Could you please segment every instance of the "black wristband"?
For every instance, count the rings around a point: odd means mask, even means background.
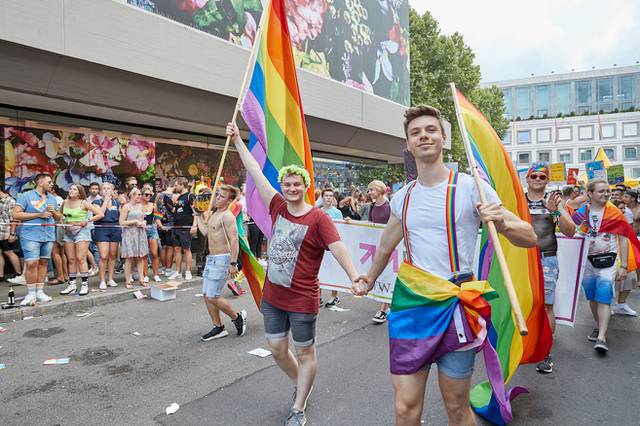
[[[230,265],[233,266],[237,266],[237,262],[230,262]]]

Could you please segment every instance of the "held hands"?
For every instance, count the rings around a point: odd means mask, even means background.
[[[366,275],[360,275],[352,281],[351,293],[357,296],[363,296],[367,295],[369,291],[373,288],[373,281]]]
[[[501,229],[504,225],[504,214],[502,210],[502,207],[495,203],[483,204],[477,202],[476,208],[482,222],[487,223],[493,221],[497,229]]]
[[[622,267],[622,266],[618,268],[616,276],[616,280],[618,280],[622,281],[626,279],[628,272],[626,267]]]

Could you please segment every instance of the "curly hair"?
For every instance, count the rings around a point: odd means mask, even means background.
[[[289,176],[294,175],[300,176],[303,180],[306,187],[311,187],[311,180],[309,172],[304,168],[300,166],[296,165],[289,165],[282,167],[279,171],[278,178],[278,182],[281,183],[285,177]]]

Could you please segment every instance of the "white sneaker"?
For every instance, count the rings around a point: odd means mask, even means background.
[[[190,271],[186,271],[188,272],[185,272],[185,280],[191,280],[193,279],[192,275]]]
[[[165,269],[164,274],[165,276],[169,277],[174,274],[176,274],[174,273],[176,272],[171,269]]]
[[[66,288],[59,293],[62,295],[70,295],[75,293],[77,289],[76,284],[68,284]]]
[[[118,282],[117,284],[114,280],[109,280],[108,282],[108,286],[111,287],[116,287],[118,286]]]
[[[36,299],[38,302],[42,302],[44,303],[49,302],[53,299],[52,298],[42,291],[38,292],[36,292]]]
[[[629,307],[626,303],[624,304],[620,304],[616,305],[617,311],[617,313],[630,316],[637,316],[637,312]]]
[[[159,275],[154,275],[153,278],[155,282],[161,282],[161,279]]]
[[[99,271],[98,270],[97,268],[93,268],[92,266],[88,272],[89,276],[92,277],[97,275]]]
[[[89,291],[88,288],[88,284],[83,284],[82,283],[81,288],[78,294],[81,296],[87,295]]]
[[[34,306],[36,303],[36,296],[33,294],[27,294],[24,298],[20,304],[20,306]]]
[[[143,281],[143,283],[149,283],[149,278],[148,276],[144,276]]]
[[[168,279],[173,280],[178,280],[182,278],[182,277],[181,273],[177,272],[173,272],[172,274],[168,276]]]
[[[26,281],[23,275],[19,275],[17,276],[16,276],[7,280],[9,283],[19,285],[25,285],[26,283]]]
[[[107,285],[106,282],[102,281],[101,281],[99,285],[99,289],[101,290],[105,290],[107,289]]]

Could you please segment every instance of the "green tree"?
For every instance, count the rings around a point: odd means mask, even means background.
[[[460,163],[462,171],[468,164],[456,118],[454,105],[449,83],[454,82],[457,88],[465,94],[484,114],[500,135],[508,127],[508,123],[502,115],[504,105],[501,92],[498,88],[479,89],[481,75],[479,66],[474,63],[475,55],[472,50],[465,42],[461,34],[445,35],[441,33],[438,22],[428,11],[421,16],[412,8],[409,18],[410,25],[411,95],[413,105],[428,104],[438,108],[452,125],[452,142],[451,159]]]

